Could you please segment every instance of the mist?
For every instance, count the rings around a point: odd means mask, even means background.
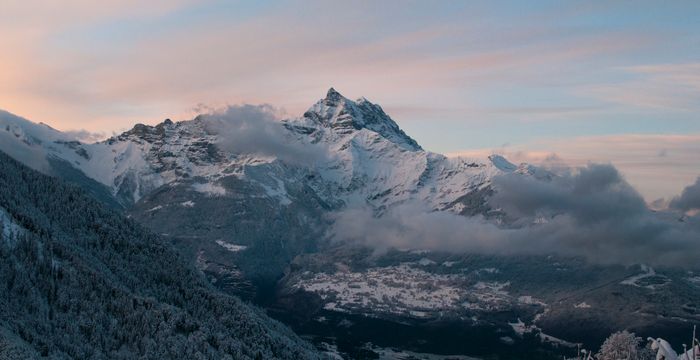
[[[696,212],[700,210],[700,177],[697,178],[695,183],[685,188],[680,195],[672,199],[669,206],[675,209],[687,212]]]
[[[494,195],[487,200],[489,207],[500,215],[487,218],[480,216],[468,218],[450,213],[432,211],[415,202],[400,205],[377,217],[371,208],[350,208],[333,214],[334,223],[328,235],[335,242],[358,244],[370,247],[380,252],[393,248],[408,248],[447,252],[510,255],[556,255],[582,257],[593,263],[629,265],[637,263],[681,267],[694,266],[700,255],[700,218],[683,214],[676,209],[686,210],[696,205],[698,184],[690,185],[674,202],[676,208],[662,211],[651,211],[640,195],[620,174],[612,165],[592,165],[576,169],[561,169],[549,182],[518,174],[501,175],[493,179]]]
[[[109,136],[104,132],[93,132],[83,129],[77,130],[70,130],[62,131],[67,137],[72,138],[83,143],[94,143],[105,139]]]
[[[214,110],[199,116],[204,122],[206,131],[211,134],[217,134],[219,139],[216,145],[223,151],[241,154],[253,154],[274,157],[291,164],[308,166],[328,159],[328,150],[321,145],[298,140],[292,138],[293,134],[286,130],[278,117],[279,112],[272,105],[231,105],[219,110]]]

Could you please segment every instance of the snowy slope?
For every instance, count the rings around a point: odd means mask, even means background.
[[[332,155],[330,161],[318,170],[325,186],[330,187],[332,195],[340,198],[346,204],[355,205],[368,204],[379,210],[410,200],[417,200],[436,210],[450,209],[458,212],[462,209],[457,202],[464,195],[487,187],[495,174],[514,171],[518,168],[501,157],[481,159],[450,158],[423,150],[414,140],[404,133],[392,119],[378,106],[362,98],[353,102],[330,88],[326,97],[315,104],[300,118],[285,120],[285,126],[299,134],[300,140],[325,144]]]
[[[38,124],[4,111],[0,110],[0,150],[33,168],[47,173],[51,170],[47,158],[51,156],[57,156],[63,158],[72,158],[71,152],[74,152],[76,157],[80,157],[84,153],[75,147],[81,145],[70,136],[41,123]]]

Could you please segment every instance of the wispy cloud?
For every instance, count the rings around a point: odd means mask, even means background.
[[[620,65],[619,56],[655,46],[666,38],[624,29],[592,30],[558,23],[556,11],[507,16],[494,9],[443,4],[429,7],[418,4],[400,7],[363,4],[339,12],[336,5],[320,2],[275,5],[250,18],[234,18],[220,14],[240,12],[253,5],[244,3],[233,5],[209,4],[219,12],[198,18],[187,13],[197,13],[197,4],[186,1],[150,3],[144,7],[128,2],[110,2],[96,6],[80,1],[48,3],[36,12],[18,2],[4,12],[7,19],[23,19],[0,25],[4,34],[2,45],[15,51],[0,54],[0,64],[4,69],[0,94],[10,110],[64,127],[80,128],[79,123],[99,123],[100,127],[114,126],[114,122],[156,121],[163,117],[182,114],[195,103],[273,103],[297,114],[331,85],[379,100],[389,107],[447,107],[458,102],[468,110],[452,112],[451,118],[463,118],[486,111],[535,111],[541,114],[566,116],[565,112],[598,106],[571,98],[569,103],[549,104],[521,97],[509,103],[503,95],[503,87],[525,92],[532,86],[552,88],[559,93],[570,91],[572,83],[593,81],[584,74],[600,66]],[[174,18],[184,21],[187,26],[159,26],[159,20]],[[102,35],[109,32],[122,32],[121,42]],[[133,32],[134,18],[145,30]],[[303,11],[289,12],[287,6],[301,7]],[[498,27],[500,16],[511,25]],[[567,19],[574,15],[560,8]],[[464,17],[483,20],[465,22]],[[419,116],[407,113],[409,119]]]
[[[211,110],[199,116],[207,132],[218,135],[217,146],[227,152],[241,154],[254,154],[273,157],[292,164],[303,164],[309,166],[313,166],[319,162],[326,161],[330,151],[322,145],[302,142],[291,136],[278,118],[278,111],[270,105],[230,105],[220,109]]]
[[[616,83],[595,85],[582,88],[582,93],[596,97],[606,102],[611,102],[641,108],[658,108],[670,111],[700,111],[700,63],[686,63],[684,64],[669,64],[647,65],[626,67],[622,69],[630,75],[631,79],[623,80]]]
[[[694,183],[690,185],[683,189],[683,192],[679,196],[675,197],[671,200],[669,205],[673,208],[688,212],[693,212],[697,213],[700,209],[700,176]]]

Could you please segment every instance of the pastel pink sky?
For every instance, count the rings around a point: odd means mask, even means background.
[[[106,136],[140,123],[154,124],[166,118],[183,119],[194,117],[198,106],[249,103],[270,103],[292,116],[299,115],[332,86],[351,98],[362,96],[380,104],[411,135],[428,150],[449,153],[503,151],[535,162],[537,154],[555,153],[577,165],[590,161],[615,163],[648,198],[671,197],[700,174],[700,161],[693,156],[700,134],[700,26],[693,15],[700,10],[698,2],[682,1],[666,4],[642,1],[634,4],[548,1],[475,3],[395,1],[345,3],[337,1],[112,1],[7,1],[0,6],[0,108],[62,130],[84,129]]]

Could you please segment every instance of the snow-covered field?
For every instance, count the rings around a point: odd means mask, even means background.
[[[227,250],[233,252],[237,252],[245,250],[247,246],[228,243],[221,240],[217,240],[216,243]]]
[[[640,287],[646,288],[651,290],[655,290],[659,287],[665,285],[671,281],[666,276],[657,274],[655,270],[650,267],[645,265],[641,265],[642,273],[632,276],[620,282],[620,284],[625,285]]]
[[[513,303],[534,304],[544,304],[530,296],[513,297],[507,290],[510,284],[506,282],[497,282],[481,281],[470,285],[463,276],[452,274],[434,274],[408,264],[371,268],[361,272],[339,271],[332,274],[307,272],[301,275],[292,286],[297,289],[317,294],[326,302],[324,307],[328,310],[361,313],[379,313],[399,315],[417,318],[439,317],[447,313],[460,314],[466,311],[491,311],[505,308]]]
[[[528,325],[519,319],[513,323],[509,323],[515,333],[521,336],[525,334],[535,332],[539,334],[541,341],[565,346],[572,347],[576,346],[576,344],[566,341],[544,333],[534,324]]]

